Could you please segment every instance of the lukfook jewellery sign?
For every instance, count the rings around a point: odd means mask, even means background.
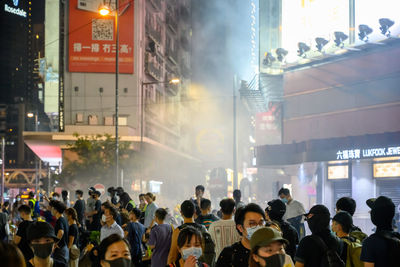
[[[336,159],[339,160],[360,159],[366,158],[385,157],[396,156],[400,156],[400,146],[395,146],[391,147],[383,147],[375,148],[363,149],[357,148],[345,150],[338,150],[336,154]]]

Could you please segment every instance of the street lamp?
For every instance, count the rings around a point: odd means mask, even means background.
[[[39,158],[39,162],[38,161],[38,157],[39,156],[35,155],[35,192],[37,196],[38,194],[38,186],[40,177],[38,176],[41,176],[41,161]],[[35,122],[35,132],[38,132],[38,112],[32,113],[34,112],[30,112],[25,115],[29,118],[33,118],[34,116]],[[39,163],[39,172],[38,169],[38,163]]]
[[[38,117],[37,113],[29,112],[28,114],[27,112],[27,117],[29,118],[33,118],[34,116],[35,122],[35,130],[37,133],[38,129]]]
[[[181,82],[179,78],[172,78],[172,79],[165,81],[159,81],[143,82],[142,80],[141,87],[141,122],[140,127],[141,131],[140,142],[140,150],[142,150],[143,139],[144,133],[144,126],[143,128],[144,122],[144,87],[145,85],[160,84],[171,84],[176,85],[180,83]]]
[[[119,183],[119,137],[118,128],[119,124],[118,120],[119,114],[119,99],[118,97],[119,93],[118,89],[119,67],[119,25],[118,21],[119,11],[119,0],[115,0],[115,15],[116,38],[116,43],[115,66],[115,156],[116,168],[116,172],[117,186]],[[110,6],[104,5],[99,8],[100,15],[105,16],[109,15],[111,13]]]

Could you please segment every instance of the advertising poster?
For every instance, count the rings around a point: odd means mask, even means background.
[[[69,13],[69,32],[68,36],[69,40],[69,72],[76,72],[109,73],[115,73],[116,38],[115,11],[106,16],[99,15],[99,9],[103,4],[103,0],[70,0]],[[119,0],[119,14],[118,18],[119,32],[119,72],[132,74],[134,71],[133,67],[134,59],[134,0]],[[115,10],[115,2],[111,0],[111,11]]]

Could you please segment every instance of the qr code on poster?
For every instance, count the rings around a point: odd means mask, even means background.
[[[107,40],[113,40],[113,22],[115,21],[108,19],[93,19],[92,22],[92,40],[102,40],[100,41]]]

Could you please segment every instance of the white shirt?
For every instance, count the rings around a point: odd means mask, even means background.
[[[283,217],[284,221],[285,220],[296,217],[302,215],[306,213],[304,208],[303,204],[296,200],[291,200],[290,202],[286,204],[286,212]],[[303,223],[303,218],[302,221]]]
[[[120,226],[114,221],[114,222],[110,227],[106,224],[102,226],[100,236],[100,241],[101,241],[109,236],[113,234],[117,234],[124,238],[124,232]]]
[[[216,258],[218,258],[220,254],[225,247],[230,246],[235,243],[239,241],[240,239],[241,238],[236,229],[236,225],[232,218],[228,220],[220,220],[212,222],[208,230],[209,234],[210,232],[211,237],[215,244]]]

